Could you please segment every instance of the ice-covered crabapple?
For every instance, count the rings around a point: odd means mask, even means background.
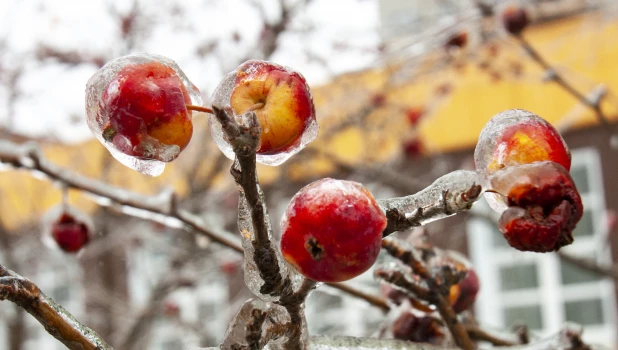
[[[93,231],[93,226],[88,216],[78,211],[75,208],[63,205],[51,209],[45,216],[43,220],[43,241],[51,247],[56,247],[67,253],[77,253],[82,249],[90,242]]]
[[[249,60],[240,65],[235,71],[226,75],[215,91],[212,98],[212,104],[222,107],[229,107],[237,117],[251,111],[255,112],[261,128],[260,145],[256,152],[258,162],[270,165],[278,165],[300,150],[308,143],[314,140],[317,135],[317,126],[313,101],[310,89],[304,77],[299,73],[293,70],[271,62],[255,60]],[[230,146],[221,131],[221,126],[212,118],[211,123],[211,130],[216,143],[223,152],[230,158],[234,156]]]
[[[382,233],[387,223],[386,217],[369,191],[362,185],[356,182],[326,178],[312,183],[301,189],[292,199],[282,219],[281,251],[285,260],[295,267],[301,274],[315,281],[328,282],[340,282],[356,277],[370,268],[376,260],[381,247]]]
[[[562,247],[573,242],[572,232],[583,213],[583,207],[580,195],[569,173],[564,167],[557,163],[549,161],[545,161],[509,167],[497,172],[491,177],[491,185],[494,190],[506,197],[508,207],[502,214],[499,220],[499,228],[510,245],[516,249],[524,251],[545,252],[556,251]]]
[[[515,109],[500,113],[493,117],[486,125],[482,131],[475,152],[475,159],[477,166],[477,170],[492,173],[500,169],[510,166],[548,160],[558,163],[569,171],[571,163],[571,155],[565,142],[556,129],[549,123],[540,117],[528,111]]]
[[[161,56],[145,54],[135,54],[118,58],[106,64],[87,82],[87,103],[88,125],[97,138],[104,143],[114,156],[126,165],[136,168],[134,160],[168,162],[176,158],[189,142],[193,132],[192,113],[186,106],[194,104],[201,105],[198,89],[189,82],[184,74],[173,61]]]
[[[517,109],[502,112],[492,117],[481,132],[474,154],[475,163],[477,171],[490,175],[501,169],[513,166],[541,161],[553,161],[563,166],[566,170],[570,170],[571,160],[570,152],[566,144],[556,129],[542,118],[528,111]],[[493,193],[485,193],[486,198],[490,206],[495,210],[500,212],[507,208],[503,197]]]
[[[503,25],[507,32],[513,35],[519,35],[528,25],[530,21],[527,11],[524,8],[515,6],[509,6],[503,11],[501,16]]]

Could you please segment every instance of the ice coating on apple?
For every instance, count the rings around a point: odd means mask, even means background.
[[[186,109],[187,104],[202,106],[202,100],[199,90],[192,84],[174,61],[162,56],[142,53],[138,53],[118,58],[109,62],[93,75],[89,80],[86,87],[86,101],[87,123],[94,135],[110,152],[122,164],[147,175],[156,176],[161,174],[166,163],[175,159],[188,143],[192,134],[192,112]]]
[[[303,275],[315,281],[326,282],[340,282],[356,277],[369,269],[375,262],[379,253],[382,239],[382,233],[387,223],[386,217],[369,191],[361,184],[356,182],[327,178],[313,182],[302,189],[292,198],[281,220],[282,235],[280,244],[283,257]]]
[[[59,249],[67,253],[78,253],[86,245],[90,242],[92,234],[94,231],[94,225],[90,217],[86,214],[71,206],[62,204],[52,208],[42,217],[41,228],[42,240],[45,245],[52,249]]]
[[[211,98],[212,105],[222,108],[237,117],[236,121],[240,123],[240,115],[253,110],[257,115],[261,129],[260,145],[256,153],[257,162],[268,165],[276,166],[281,164],[298,152],[317,137],[318,129],[313,101],[309,87],[301,74],[288,68],[270,62],[251,60],[242,64],[234,71],[226,75],[215,90]],[[208,117],[212,136],[220,150],[230,159],[234,159],[234,153],[221,128],[220,124],[213,115]]]
[[[492,117],[481,132],[474,154],[476,168],[479,173],[485,173],[489,176],[498,170],[511,166],[547,160],[555,162],[561,165],[568,171],[571,163],[571,158],[569,150],[564,140],[555,128],[549,123],[540,117],[528,111],[517,109],[502,112]],[[485,197],[491,208],[498,212],[502,212],[507,208],[503,197],[494,193],[486,192]]]

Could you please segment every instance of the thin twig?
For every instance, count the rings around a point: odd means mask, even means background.
[[[79,350],[111,350],[112,348],[91,329],[81,324],[69,313],[61,306],[55,303],[52,299],[48,297],[31,281],[11,271],[0,265],[0,300],[9,300],[24,309],[41,323],[49,333],[70,349]]]
[[[478,341],[483,341],[488,342],[495,346],[510,346],[519,345],[520,343],[516,341],[502,338],[498,335],[483,329],[476,325],[466,325],[465,328],[467,332],[471,339]]]
[[[541,54],[521,35],[514,35],[514,36],[522,47],[537,64],[546,70],[551,81],[556,83],[582,103],[594,111],[597,118],[601,124],[606,127],[610,125],[608,119],[601,108],[601,102],[602,98],[596,99],[590,99],[580,92],[563,78]]]
[[[15,168],[27,170],[32,174],[38,172],[43,174],[51,180],[65,184],[67,187],[91,194],[97,197],[109,199],[116,204],[140,210],[152,215],[145,217],[139,213],[132,212],[127,214],[153,221],[161,222],[166,225],[174,225],[167,219],[175,219],[183,225],[187,231],[204,236],[215,242],[227,247],[238,253],[243,253],[242,247],[234,235],[222,229],[210,225],[201,218],[185,210],[178,208],[171,210],[169,201],[161,201],[162,196],[147,196],[120,188],[101,181],[86,177],[56,165],[47,160],[42,154],[35,143],[18,144],[0,139],[0,163],[9,164]],[[383,299],[360,291],[351,286],[339,283],[328,283],[327,285],[333,288],[338,289],[355,297],[363,299],[370,304],[384,310],[388,310],[388,306]]]
[[[413,251],[407,250],[397,244],[396,241],[390,238],[385,238],[382,242],[382,247],[391,255],[397,258],[407,265],[411,267],[414,273],[420,277],[427,284],[428,290],[433,291],[427,295],[426,301],[435,306],[449,329],[457,345],[465,350],[473,350],[475,347],[470,338],[465,328],[458,318],[446,296],[451,285],[446,280],[444,284],[437,280],[426,267],[424,263],[417,259]],[[416,295],[420,298],[422,296]]]
[[[614,265],[603,266],[591,259],[587,259],[574,256],[566,252],[562,251],[555,252],[560,259],[570,263],[588,271],[596,274],[603,277],[607,277],[611,278],[616,281],[618,281],[618,266]]]

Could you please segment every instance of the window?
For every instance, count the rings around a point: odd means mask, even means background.
[[[474,206],[473,211],[485,214],[470,218],[467,224],[470,254],[481,281],[480,302],[475,305],[477,317],[481,323],[491,326],[506,328],[519,323],[524,323],[541,334],[555,333],[566,322],[574,322],[585,326],[584,339],[611,346],[616,342],[616,324],[614,284],[611,280],[601,278],[568,262],[561,260],[557,254],[541,254],[517,251],[509,247],[496,225],[497,217],[483,200]],[[605,228],[602,224],[605,211],[605,204],[599,156],[596,150],[588,148],[573,151],[571,174],[581,194],[585,212],[574,233],[575,241],[572,245],[562,248],[564,252],[584,258],[595,259],[601,263],[611,263],[611,258],[605,239]],[[496,220],[491,222],[485,218],[492,215]]]
[[[331,335],[364,336],[371,336],[378,330],[385,317],[380,310],[370,306],[366,303],[358,299],[342,297],[339,292],[329,288],[324,288],[315,291],[308,299],[306,305],[306,312],[310,334]],[[348,282],[358,288],[370,292],[378,289],[378,283],[373,277],[373,272],[371,268],[370,270]],[[385,253],[381,253],[379,259],[383,259]]]

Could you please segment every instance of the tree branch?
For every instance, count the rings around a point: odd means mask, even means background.
[[[608,120],[601,108],[601,102],[604,95],[603,93],[596,98],[588,98],[565,80],[539,52],[521,35],[514,35],[520,45],[538,65],[545,69],[549,79],[559,85],[567,92],[593,111],[601,124],[606,127],[610,125]]]
[[[452,282],[448,280],[442,281],[432,275],[425,264],[421,260],[416,258],[414,251],[407,250],[400,246],[392,238],[385,238],[382,242],[382,247],[391,255],[397,258],[407,265],[411,267],[414,273],[420,277],[427,285],[427,289],[432,293],[424,293],[420,295],[415,295],[419,298],[425,298],[424,300],[435,306],[449,329],[457,345],[465,350],[473,350],[475,347],[470,338],[465,328],[458,318],[445,295],[447,295]],[[414,290],[409,291],[414,292]]]
[[[126,214],[161,223],[176,228],[175,224],[181,224],[188,231],[208,238],[239,253],[244,252],[241,245],[233,234],[210,225],[198,216],[171,204],[173,196],[169,194],[154,196],[148,196],[113,186],[107,183],[83,176],[49,162],[41,153],[36,143],[17,144],[6,140],[0,140],[0,163],[7,164],[17,169],[23,169],[33,173],[41,173],[51,180],[60,182],[70,188],[79,190],[99,198],[105,198],[119,205],[139,210]],[[355,297],[363,299],[371,305],[378,307],[383,310],[388,310],[388,306],[384,300],[376,296],[370,295],[345,284],[337,283],[329,283],[328,286],[338,289]],[[169,219],[176,220],[173,224]],[[108,204],[99,204],[103,206]]]
[[[48,297],[31,281],[11,271],[0,265],[0,300],[8,300],[16,304],[25,310],[34,317],[45,327],[46,331],[57,339],[70,349],[79,350],[111,350],[112,348],[91,329],[81,324],[69,313],[61,306],[55,303],[52,299]]]

